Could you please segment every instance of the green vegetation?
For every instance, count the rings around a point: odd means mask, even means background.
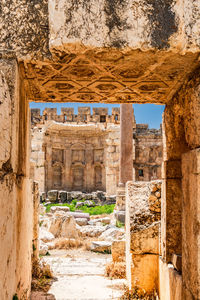
[[[52,204],[48,204],[46,207],[46,212],[49,212],[51,207],[54,206],[65,206],[69,207],[71,212],[73,212],[77,210],[80,210],[85,213],[89,213],[91,215],[111,214],[114,210],[114,208],[115,204],[99,206],[89,207],[86,205],[76,208],[77,201],[78,202],[80,201],[76,200],[71,200],[73,201],[69,204],[70,203],[59,204],[61,203]],[[81,200],[82,203],[85,200]]]
[[[19,299],[17,295],[16,293],[13,297],[13,300],[19,300]]]
[[[125,226],[125,224],[117,220],[116,221],[116,227],[120,228],[124,228]]]

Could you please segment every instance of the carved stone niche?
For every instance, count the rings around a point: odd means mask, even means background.
[[[71,158],[72,164],[79,163],[85,164],[85,146],[81,144],[74,144],[71,148]]]
[[[96,189],[100,189],[102,186],[102,167],[98,165],[96,167],[95,165],[94,172],[94,177],[95,187]]]
[[[53,166],[53,186],[56,188],[61,188],[62,186],[62,178],[63,168],[62,164],[57,162],[57,164],[56,162]]]
[[[94,163],[98,163],[97,162],[99,163],[103,163],[104,154],[104,150],[102,149],[94,149]]]
[[[64,153],[63,149],[59,149],[53,148],[52,151],[52,164],[56,163],[57,162],[63,163],[64,161]]]
[[[81,165],[77,165],[72,168],[73,180],[73,190],[76,191],[82,191],[82,190],[84,186],[84,167]]]

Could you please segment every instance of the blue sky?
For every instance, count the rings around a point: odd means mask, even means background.
[[[137,124],[138,123],[148,123],[150,128],[159,128],[162,121],[162,114],[164,110],[164,105],[146,104],[133,104],[134,112]],[[78,106],[90,106],[91,108],[91,114],[92,112],[92,108],[95,107],[108,107],[109,111],[109,113],[111,113],[112,107],[119,107],[119,104],[106,104],[98,103],[90,104],[84,103],[86,104],[80,103],[42,103],[30,102],[30,107],[33,108],[40,108],[42,114],[43,109],[46,107],[58,108],[57,109],[59,115],[61,107],[74,107],[75,114],[77,114],[78,110]]]

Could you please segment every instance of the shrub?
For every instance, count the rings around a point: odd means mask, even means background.
[[[106,265],[105,274],[107,277],[114,278],[119,278],[121,279],[126,278],[126,263],[124,262],[111,262]]]

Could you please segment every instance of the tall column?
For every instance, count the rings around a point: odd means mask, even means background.
[[[116,219],[122,222],[125,222],[125,185],[127,181],[133,181],[133,109],[132,104],[121,104],[120,107],[120,153],[119,184],[117,189],[116,206],[116,211],[115,215]]]
[[[126,181],[132,181],[133,179],[133,109],[132,104],[121,104],[120,107],[120,172],[119,185],[121,186],[125,186]]]

